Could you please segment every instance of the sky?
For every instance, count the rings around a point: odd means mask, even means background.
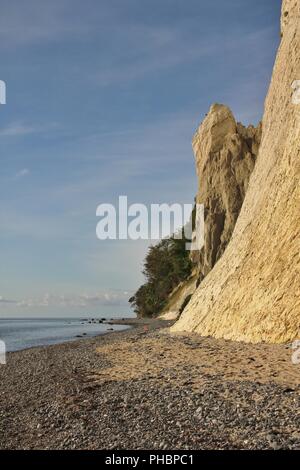
[[[0,80],[6,81],[7,105],[0,105],[0,317],[19,316],[73,316],[91,314],[122,316],[130,314],[128,298],[143,281],[142,264],[149,242],[144,240],[98,240],[96,236],[96,207],[102,203],[117,204],[119,195],[128,195],[128,203],[193,203],[197,185],[191,139],[212,103],[219,102],[229,105],[238,121],[255,124],[260,120],[279,41],[280,0],[130,0],[0,0]]]

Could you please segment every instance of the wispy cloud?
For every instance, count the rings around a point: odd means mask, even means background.
[[[38,131],[35,127],[21,123],[15,122],[17,123],[13,123],[2,129],[0,129],[0,136],[3,137],[14,137],[23,136],[35,133]]]
[[[29,175],[30,174],[30,170],[26,168],[22,169],[15,174],[13,178],[14,180],[18,180]]]
[[[57,123],[51,122],[43,124],[31,124],[23,122],[16,121],[9,124],[5,127],[0,130],[0,137],[6,137],[8,138],[29,136],[30,135],[46,133],[50,131],[58,130],[59,127]]]
[[[119,306],[127,304],[129,296],[133,293],[130,291],[124,291],[113,290],[109,291],[105,291],[92,294],[88,294],[84,293],[79,295],[55,295],[47,293],[40,298],[32,299],[34,298],[25,299],[17,302],[16,306],[21,308],[42,307],[56,307],[60,308],[71,307],[79,307],[84,308],[102,306]]]
[[[67,36],[84,32],[86,28],[79,18],[74,17],[74,15],[70,15],[74,2],[68,0],[52,1],[28,0],[25,2],[20,1],[14,2],[2,2],[1,6],[0,29],[0,48],[23,47],[30,45],[53,41],[57,42],[63,36]]]
[[[113,57],[113,61],[108,64],[101,67],[101,71],[95,75],[94,79],[101,86],[113,85],[117,83],[124,83],[139,79],[148,75],[167,70],[185,63],[193,62],[201,59],[201,57],[208,56],[215,53],[218,47],[218,41],[208,41],[204,39],[192,48],[190,46],[190,38],[182,37],[179,31],[173,31],[169,29],[142,27],[128,30],[123,41],[120,32],[120,44],[121,50],[116,53]],[[122,48],[128,49],[127,55],[122,52]],[[130,51],[134,52],[131,56]],[[126,61],[123,60],[125,55]]]
[[[1,296],[0,297],[0,305],[3,304],[17,304],[17,301],[15,300],[7,299]]]
[[[105,87],[120,84],[125,84],[147,77],[154,77],[158,73],[167,72],[180,66],[185,66],[195,63],[200,63],[203,59],[215,57],[216,61],[220,61],[220,51],[222,50],[224,55],[235,56],[240,54],[241,48],[247,50],[249,55],[255,53],[258,60],[265,59],[263,52],[270,54],[269,43],[272,31],[271,27],[265,27],[256,31],[245,32],[238,40],[224,37],[219,31],[211,35],[198,31],[196,35],[195,22],[191,19],[189,23],[181,23],[179,29],[159,26],[150,27],[145,25],[124,30],[118,30],[118,48],[107,62],[100,63],[100,71],[95,74],[93,78],[99,86]],[[260,51],[257,55],[257,45],[260,45]],[[113,41],[110,47],[114,47]],[[253,60],[250,65],[253,66]]]

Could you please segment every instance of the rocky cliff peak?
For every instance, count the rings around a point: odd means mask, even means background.
[[[261,135],[261,125],[256,128],[251,125],[247,128],[236,122],[232,112],[227,106],[214,103],[193,138],[193,147],[199,184],[198,186],[197,203],[204,204],[205,212],[205,245],[201,252],[193,255],[193,262],[198,255],[198,270],[202,280],[213,267],[224,251],[230,239],[248,187],[249,179],[254,167],[258,151]]]

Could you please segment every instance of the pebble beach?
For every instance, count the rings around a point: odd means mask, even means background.
[[[290,345],[244,344],[193,335],[177,335],[169,333],[170,321],[131,321],[133,329],[57,345],[29,349],[8,354],[7,365],[0,365],[0,449],[217,449],[300,449],[300,366],[292,364]]]

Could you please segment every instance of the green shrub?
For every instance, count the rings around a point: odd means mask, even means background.
[[[178,284],[190,276],[192,267],[189,257],[189,251],[186,250],[186,240],[184,236],[183,230],[181,230],[181,238],[177,238],[173,237],[161,240],[158,244],[150,246],[144,262],[143,273],[146,279],[146,281],[129,300],[137,315],[141,317],[150,317],[157,316],[163,309],[166,304],[169,295]]]

